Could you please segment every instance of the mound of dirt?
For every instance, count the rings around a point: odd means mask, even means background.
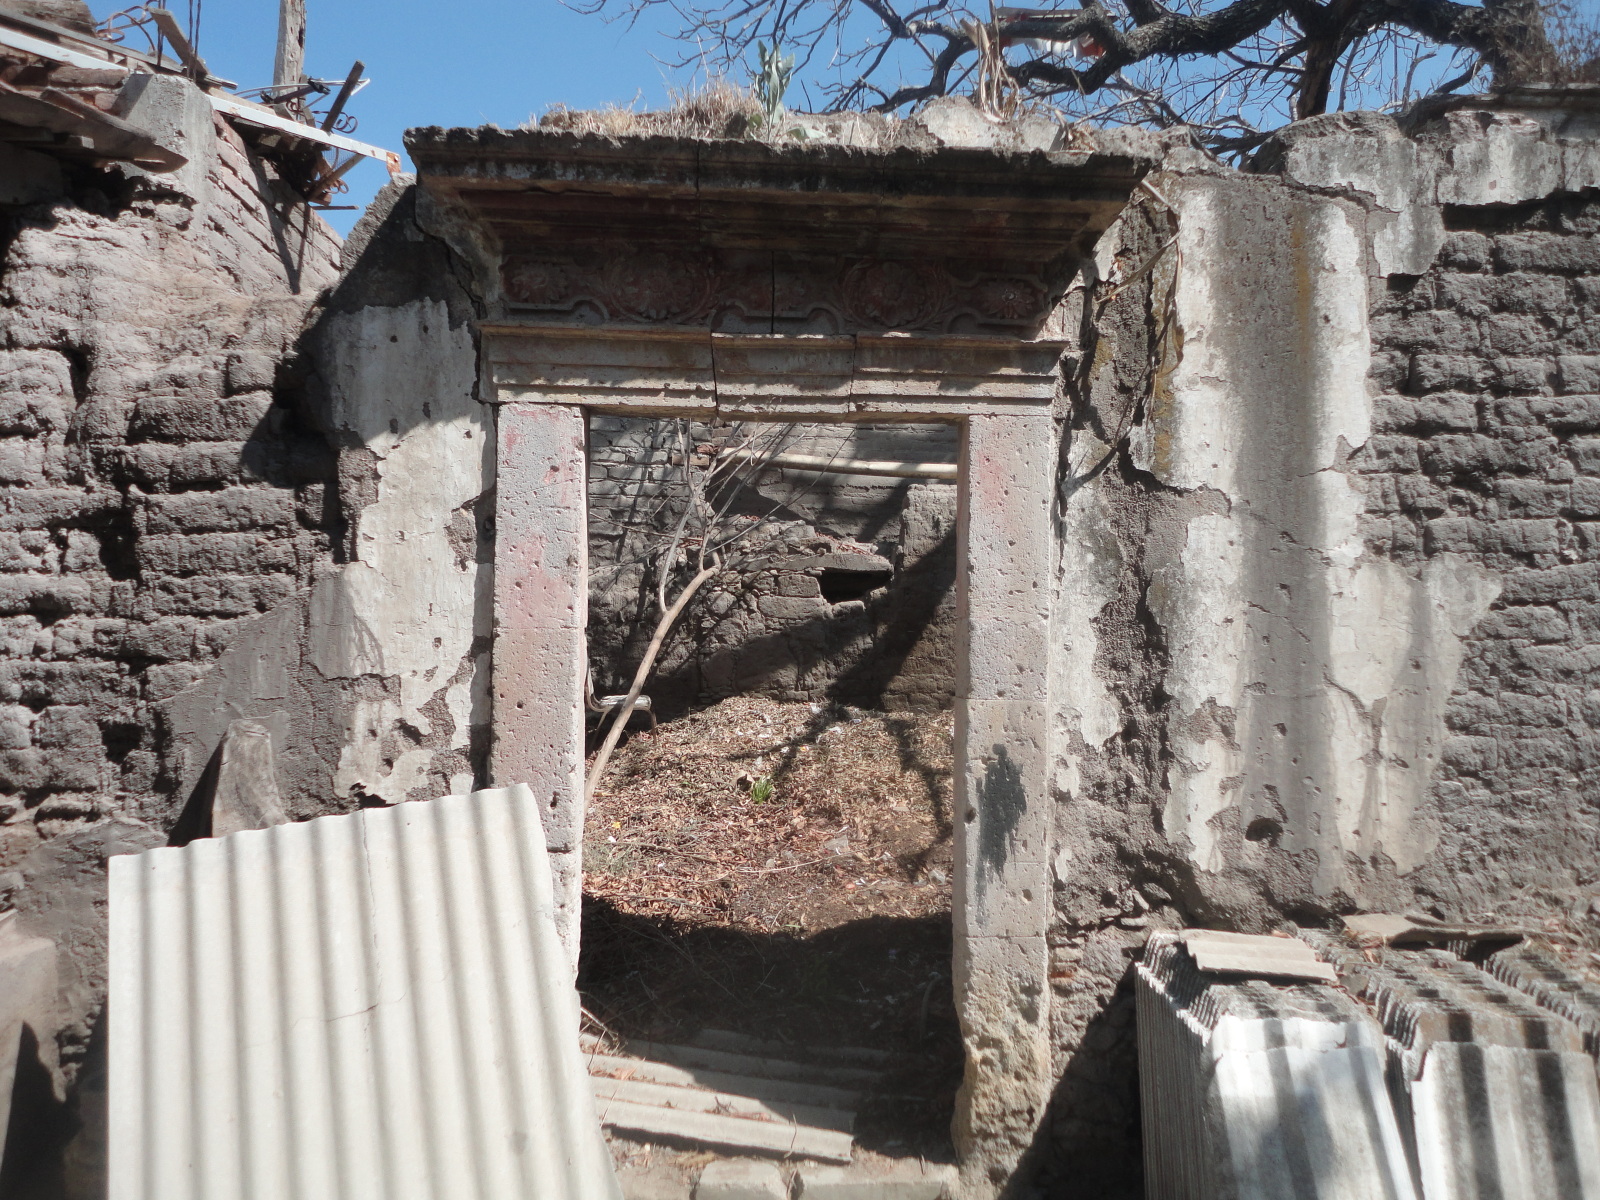
[[[672,917],[691,924],[730,927],[757,933],[811,933],[869,917],[926,917],[948,912],[951,862],[949,714],[881,713],[739,696],[628,740],[618,751],[586,818],[585,891],[623,913]]]

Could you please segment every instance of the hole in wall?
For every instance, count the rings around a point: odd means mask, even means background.
[[[1245,833],[1246,840],[1276,847],[1283,832],[1283,825],[1272,817],[1259,817],[1249,823]]]
[[[865,599],[870,593],[889,584],[893,574],[886,570],[862,570],[835,567],[822,570],[818,577],[822,597],[831,604]]]

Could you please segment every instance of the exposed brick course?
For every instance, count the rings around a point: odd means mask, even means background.
[[[1497,574],[1503,587],[1493,610],[1469,637],[1434,791],[1444,842],[1418,884],[1451,906],[1501,893],[1506,902],[1560,911],[1579,901],[1600,847],[1600,783],[1595,777],[1593,681],[1600,666],[1600,542],[1593,518],[1600,515],[1600,355],[1593,353],[1600,322],[1600,201],[1570,196],[1515,208],[1451,209],[1452,232],[1432,269],[1423,277],[1395,277],[1373,306],[1375,429],[1380,431],[1351,460],[1366,484],[1369,548],[1406,564],[1444,553],[1468,556]]]
[[[217,156],[208,187],[233,199],[226,207],[172,192],[161,180],[127,181],[110,172],[67,169],[65,193],[50,203],[0,210],[0,643],[0,869],[12,867],[41,840],[117,812],[169,826],[184,802],[158,706],[203,677],[234,637],[237,623],[284,604],[332,554],[321,488],[334,476],[331,447],[303,422],[293,385],[279,379],[319,285],[333,281],[338,239],[316,222],[290,262],[282,219],[304,219],[304,209],[270,209],[271,173],[219,119]]]

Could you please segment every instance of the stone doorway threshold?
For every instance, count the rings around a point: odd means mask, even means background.
[[[894,1055],[870,1048],[805,1046],[767,1041],[728,1031],[703,1030],[683,1045],[641,1042],[610,1046],[586,1035],[584,1046],[600,1119],[611,1142],[625,1200],[784,1200],[806,1195],[816,1200],[939,1200],[952,1194],[957,1176],[953,1165],[891,1158],[855,1147],[852,1135],[857,1108],[870,1093],[880,1098],[896,1064]]]

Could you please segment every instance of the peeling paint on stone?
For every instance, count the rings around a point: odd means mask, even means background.
[[[392,729],[408,726],[424,737],[433,732],[433,718],[423,709],[440,696],[450,712],[471,712],[473,679],[455,680],[460,664],[471,660],[480,585],[476,562],[460,563],[448,535],[451,519],[483,493],[493,451],[486,411],[473,396],[477,370],[474,342],[467,326],[452,327],[443,302],[419,300],[397,308],[369,308],[332,317],[326,335],[344,351],[329,370],[330,425],[371,452],[376,494],[354,520],[353,561],[319,579],[312,601],[312,662],[325,678],[393,680],[384,694],[357,703],[333,782],[337,794],[358,793],[390,803],[424,797],[434,750],[419,745],[395,755],[385,742]],[[459,723],[450,745],[467,750],[469,725]]]

